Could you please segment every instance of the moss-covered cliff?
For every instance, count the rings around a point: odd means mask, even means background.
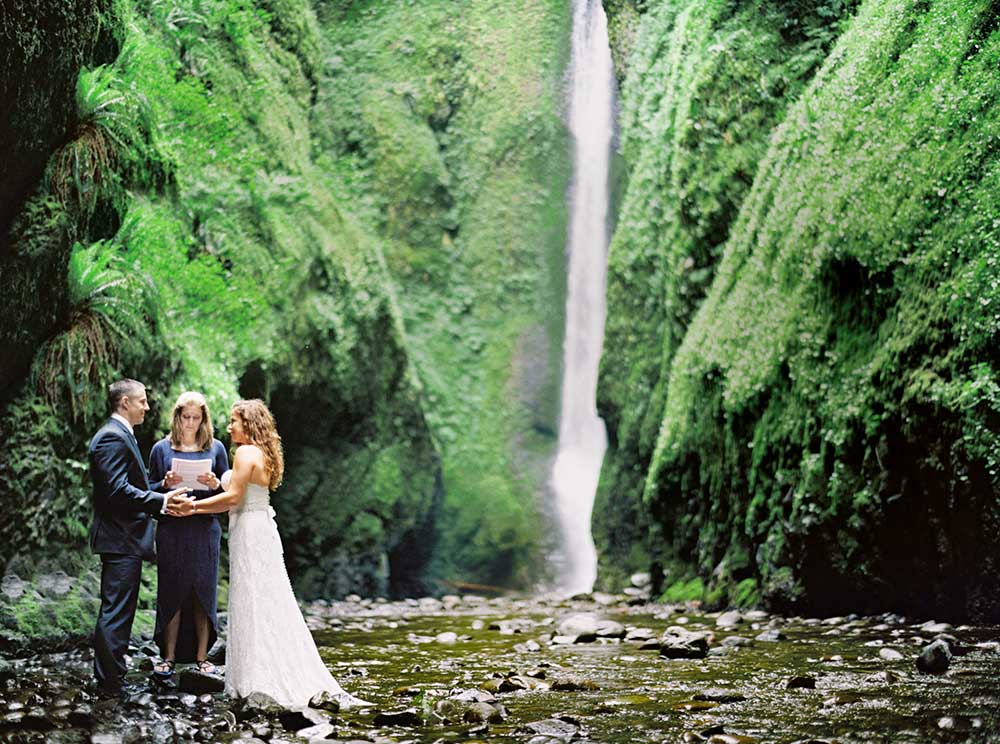
[[[537,320],[561,290],[549,267],[559,258],[564,172],[563,133],[556,113],[565,12],[556,4],[504,11],[475,2],[454,19],[447,4],[311,3],[306,0],[112,2],[77,6],[76,17],[19,2],[11,39],[16,81],[3,74],[19,115],[3,119],[5,139],[32,165],[13,164],[0,201],[15,206],[2,257],[2,290],[19,299],[19,312],[0,323],[0,343],[19,352],[3,359],[0,490],[17,518],[0,527],[0,566],[16,555],[82,554],[89,511],[85,440],[105,414],[101,387],[120,373],[138,377],[150,386],[154,409],[139,437],[145,449],[162,433],[163,411],[183,389],[205,390],[220,430],[236,396],[260,396],[272,403],[288,452],[286,477],[275,501],[290,570],[304,595],[422,591],[437,554],[436,575],[454,579],[508,581],[528,576],[541,534],[536,493],[545,456],[552,373],[524,348],[558,348],[558,326]],[[40,87],[50,92],[52,119],[31,120]],[[78,34],[64,59],[58,45],[69,30]],[[48,132],[42,146],[28,145],[38,127]]]
[[[772,604],[811,611],[898,609],[920,613],[994,619],[998,617],[997,395],[997,165],[996,61],[1000,46],[996,3],[863,1],[853,15],[842,3],[667,3],[645,13],[629,63],[623,135],[632,176],[611,254],[609,341],[632,352],[604,363],[600,398],[615,439],[599,496],[599,527],[612,564],[631,547],[614,542],[617,514],[637,513],[646,554],[631,556],[668,570],[668,583],[696,573],[718,592],[757,584]],[[768,20],[771,13],[799,19],[792,28]]]

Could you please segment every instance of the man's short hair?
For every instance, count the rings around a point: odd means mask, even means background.
[[[111,411],[115,412],[118,408],[120,402],[123,397],[137,395],[146,388],[142,383],[133,379],[125,378],[117,381],[111,384],[108,389],[108,399]]]

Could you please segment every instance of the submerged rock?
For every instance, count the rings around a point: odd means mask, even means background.
[[[923,648],[916,660],[917,669],[921,672],[929,674],[944,674],[947,670],[950,664],[952,655],[948,644],[942,640],[937,640]]]

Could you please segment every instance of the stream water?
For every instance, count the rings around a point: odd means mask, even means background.
[[[241,710],[222,695],[154,687],[147,678],[150,661],[140,647],[133,650],[131,679],[139,686],[125,702],[97,700],[87,686],[91,658],[87,649],[15,660],[0,669],[0,737],[11,742],[75,742],[266,741],[471,742],[712,742],[716,744],[763,742],[1000,742],[1000,646],[998,629],[913,622],[894,616],[812,619],[775,617],[762,612],[718,616],[691,608],[641,603],[634,598],[596,595],[578,599],[453,597],[392,602],[364,600],[310,604],[306,613],[325,660],[346,689],[376,704],[376,708],[340,712],[327,722]],[[921,674],[914,663],[922,647],[943,632],[956,652],[945,674]],[[704,658],[666,658],[669,630],[705,639]],[[477,713],[465,710],[471,699],[487,702]]]

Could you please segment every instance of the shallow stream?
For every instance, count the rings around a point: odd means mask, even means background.
[[[376,708],[340,712],[321,734],[341,740],[384,742],[578,742],[822,742],[1000,742],[1000,636],[999,629],[912,622],[893,616],[811,619],[774,617],[762,613],[707,615],[694,609],[651,604],[629,605],[621,598],[599,596],[577,600],[459,597],[390,603],[368,600],[311,604],[306,613],[324,658],[347,690],[374,703]],[[190,740],[223,741],[254,736],[276,742],[302,740],[276,720],[235,720],[223,695],[196,695],[177,690],[137,690],[125,704],[95,700],[87,690],[88,650],[13,661],[13,675],[0,695],[4,739],[12,741],[93,741],[101,743]],[[495,722],[441,720],[441,700],[477,689],[490,691],[476,695],[495,698]],[[708,656],[674,660],[660,655],[661,635],[669,628],[707,640]],[[920,650],[942,633],[955,653],[945,674],[923,674],[915,666]],[[137,650],[130,678],[145,686],[149,658]],[[597,636],[581,626],[600,619]],[[575,630],[563,624],[573,615]]]

